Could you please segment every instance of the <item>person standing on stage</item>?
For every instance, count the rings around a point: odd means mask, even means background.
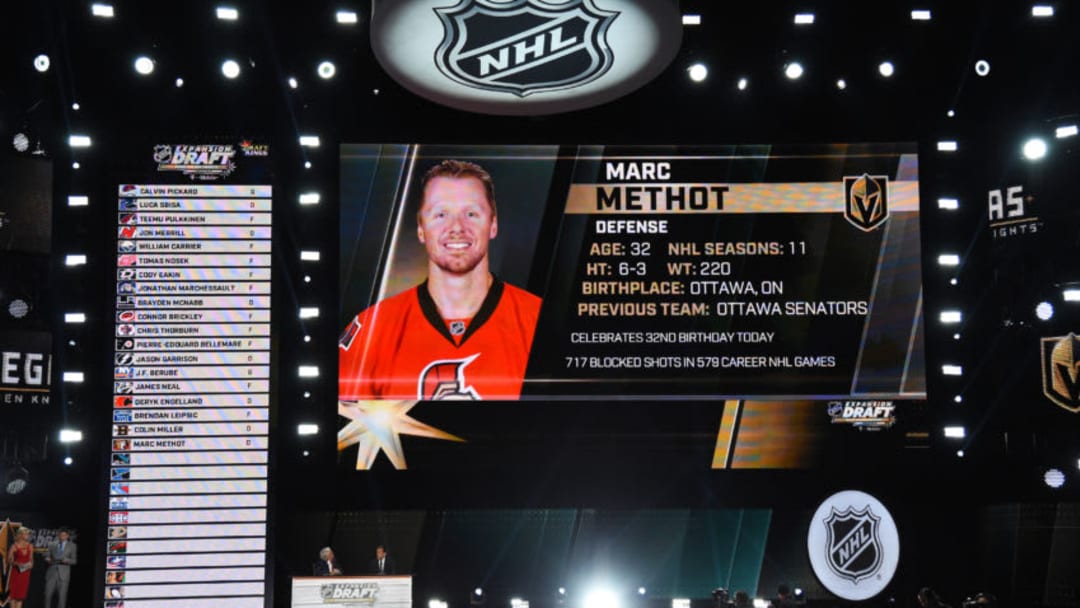
[[[395,566],[393,558],[387,554],[383,545],[377,545],[375,553],[375,558],[371,560],[369,569],[372,575],[391,575],[395,574]]]
[[[58,608],[67,608],[67,596],[71,575],[71,567],[77,563],[77,547],[75,542],[71,541],[69,531],[63,528],[59,531],[57,541],[48,544],[45,560],[49,565],[45,577],[45,608],[53,608],[53,596],[58,595]]]
[[[335,558],[333,550],[329,547],[323,547],[319,553],[319,560],[313,564],[313,574],[316,576],[339,576],[343,575],[343,570],[341,564]]]
[[[7,562],[10,567],[8,585],[9,600],[11,601],[11,608],[21,608],[28,593],[31,571],[33,567],[33,558],[34,547],[30,541],[31,530],[25,527],[20,527],[16,534],[16,539],[8,551]]]

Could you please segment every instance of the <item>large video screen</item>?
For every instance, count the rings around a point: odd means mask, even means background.
[[[894,400],[925,399],[919,217],[918,162],[915,143],[765,146],[542,146],[346,145],[342,147],[339,381],[339,414],[352,421],[338,441],[348,445],[380,403],[452,400],[705,400],[769,410],[768,404],[826,402],[852,422],[887,424]]]

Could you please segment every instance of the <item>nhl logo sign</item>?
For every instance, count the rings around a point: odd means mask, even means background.
[[[466,86],[524,97],[534,93],[557,91],[581,86],[598,78],[610,69],[613,62],[613,53],[607,41],[607,31],[620,13],[598,9],[591,0],[577,0],[556,4],[538,0],[518,0],[496,3],[489,0],[463,0],[457,6],[435,9],[445,29],[444,38],[435,55],[435,64],[444,75]]]
[[[842,512],[832,511],[824,523],[827,531],[828,558],[827,564],[834,573],[855,583],[876,573],[881,565],[880,541],[878,535],[878,526],[880,519],[868,507],[859,511],[849,508]]]
[[[898,531],[890,513],[880,501],[868,494],[857,491],[843,491],[830,496],[818,507],[810,523],[807,539],[808,554],[815,574],[825,588],[840,598],[855,601],[868,599],[877,595],[889,585],[898,565],[900,551]]]

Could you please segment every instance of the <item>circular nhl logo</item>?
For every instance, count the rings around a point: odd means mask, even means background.
[[[879,500],[863,492],[850,490],[836,493],[825,500],[815,512],[809,526],[807,544],[810,561],[815,574],[824,587],[840,598],[856,601],[872,598],[882,591],[891,581],[897,568],[900,550],[898,532],[891,514]]]

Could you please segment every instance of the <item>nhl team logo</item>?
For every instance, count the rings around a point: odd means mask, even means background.
[[[856,177],[844,177],[845,211],[845,219],[858,228],[867,232],[871,231],[883,225],[889,216],[888,201],[888,176],[873,176],[865,173]]]
[[[867,600],[882,592],[890,583],[897,569],[900,554],[899,537],[895,522],[886,507],[874,497],[863,492],[850,490],[836,493],[825,500],[817,509],[810,522],[807,539],[807,549],[813,571],[824,587],[839,597],[851,601]]]
[[[475,388],[468,384],[465,374],[466,367],[481,355],[478,353],[461,359],[443,360],[437,360],[427,365],[422,371],[419,378],[417,388],[417,398],[423,400],[478,400],[482,399]]]
[[[1073,333],[1067,335],[1041,339],[1041,355],[1043,386],[1044,395],[1057,405],[1073,413],[1080,413],[1080,338]]]
[[[846,509],[840,513],[833,509],[825,522],[827,534],[828,557],[827,564],[834,573],[856,584],[862,580],[875,574],[880,568],[882,560],[878,530],[880,519],[867,507],[861,510]]]
[[[522,98],[535,93],[572,89],[595,80],[607,72],[613,64],[613,55],[607,41],[607,32],[619,13],[597,9],[593,0],[571,0],[567,2],[551,3],[544,0],[517,0],[496,2],[492,0],[462,0],[456,6],[435,9],[444,26],[444,39],[435,54],[435,62],[439,70],[449,78],[463,85],[488,91],[509,93]]]

